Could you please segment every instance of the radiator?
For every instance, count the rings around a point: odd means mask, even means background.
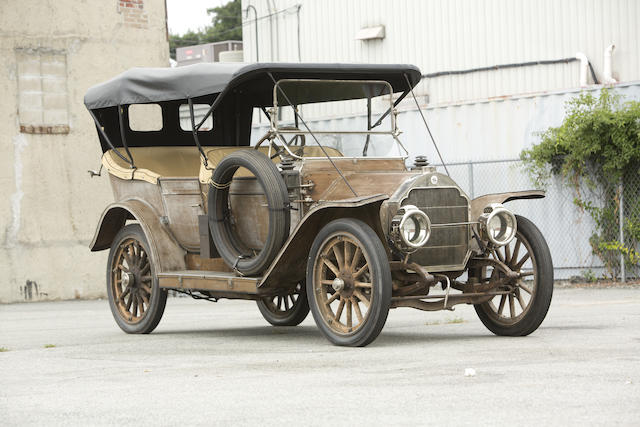
[[[432,226],[431,237],[425,245],[410,256],[410,261],[415,262],[430,271],[439,271],[460,270],[464,268],[469,251],[471,230],[469,224],[453,225],[439,228],[438,225],[466,223],[469,221],[469,200],[455,187],[432,187],[411,189],[401,205],[414,205],[427,214],[431,221]]]

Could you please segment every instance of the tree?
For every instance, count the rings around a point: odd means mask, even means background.
[[[232,0],[221,6],[207,9],[207,14],[212,16],[211,19],[212,24],[196,31],[190,30],[183,35],[170,34],[169,38],[170,48],[170,56],[175,59],[176,55],[176,48],[185,46],[229,40],[242,40],[242,23],[241,0]]]

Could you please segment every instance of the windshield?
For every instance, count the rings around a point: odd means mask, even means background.
[[[398,139],[393,108],[392,88],[387,81],[326,80],[288,79],[279,81],[274,87],[274,106],[266,112],[269,117],[269,129],[272,140],[279,145],[287,145],[293,153],[305,150],[298,150],[300,146],[321,146],[330,148],[329,152],[347,157],[405,157],[407,153]],[[318,150],[306,150],[316,154]]]

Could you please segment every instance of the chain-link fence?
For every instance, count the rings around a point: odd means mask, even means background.
[[[594,218],[595,228],[590,240],[591,246],[603,263],[608,276],[620,278],[624,281],[628,278],[635,279],[640,278],[640,170],[635,173],[628,173],[615,185],[608,185],[585,190],[581,196],[584,201],[581,205]]]
[[[559,179],[553,180],[544,199],[509,201],[508,206],[517,214],[527,217],[535,223],[544,235],[549,245],[553,259],[556,279],[580,278],[587,281],[602,278],[614,278],[618,280],[632,280],[640,277],[640,173],[635,173],[613,188],[586,188],[579,192],[561,183]],[[534,188],[519,159],[447,164],[451,176],[472,198],[491,193],[526,190]],[[443,167],[438,167],[438,171],[444,172]]]

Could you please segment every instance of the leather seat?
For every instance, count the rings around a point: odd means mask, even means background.
[[[197,147],[154,146],[156,147],[129,147],[136,169],[131,169],[129,163],[120,158],[113,150],[106,151],[102,158],[102,163],[109,173],[123,179],[133,179],[146,181],[156,185],[158,178],[167,176],[172,177],[194,177],[198,175],[201,162]],[[121,147],[120,151],[126,158],[126,152]]]
[[[105,152],[102,158],[103,165],[109,173],[119,178],[141,180],[154,184],[162,177],[199,177],[200,182],[204,184],[208,182],[217,164],[227,155],[237,150],[244,149],[254,149],[250,147],[225,146],[221,147],[202,147],[208,160],[208,169],[201,160],[200,154],[196,146],[155,146],[153,147],[129,147],[136,169],[131,169],[129,164],[122,159],[112,150]],[[318,146],[305,146],[301,157],[324,157],[323,151]],[[325,147],[326,152],[333,157],[343,157],[337,149]],[[268,156],[269,147],[265,145],[258,149]],[[239,170],[236,176],[245,176],[249,175],[247,170]],[[126,156],[125,149],[118,149],[122,154]],[[276,157],[272,160],[277,163],[280,159]]]

